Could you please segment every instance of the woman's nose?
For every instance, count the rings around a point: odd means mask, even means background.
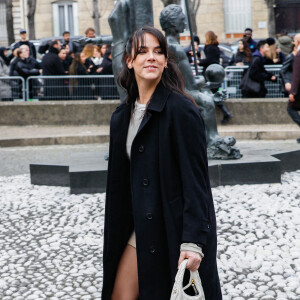
[[[148,60],[155,60],[155,57],[153,52],[151,51],[149,51],[148,54]]]

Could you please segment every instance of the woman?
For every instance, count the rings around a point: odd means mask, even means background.
[[[19,59],[14,66],[15,75],[23,77],[26,80],[28,77],[33,76],[37,76],[41,74],[42,72],[41,64],[37,62],[37,60],[31,56],[30,55],[30,48],[26,45],[21,45],[20,48]],[[29,83],[29,91],[30,89],[29,97],[31,98],[36,97],[39,91],[40,85],[40,84],[38,80],[30,80]],[[20,89],[19,92],[21,92]]]
[[[238,43],[238,49],[236,54],[234,55],[233,56],[231,60],[230,65],[240,66],[249,65],[251,61],[252,57],[252,53],[249,47],[247,42],[243,39],[240,39]]]
[[[267,38],[266,40],[270,48],[270,50],[267,56],[265,61],[265,65],[282,64],[283,64],[284,60],[285,60],[285,56],[281,51],[276,45],[276,43],[275,39],[271,38]]]
[[[71,78],[70,81],[70,94],[73,99],[83,100],[84,99],[91,97],[92,93],[91,89],[89,85],[88,79],[82,78],[76,79],[78,78]],[[80,53],[76,53],[74,57],[73,61],[69,69],[69,75],[81,75],[79,76],[87,75],[90,73],[90,69],[87,69],[85,63],[87,58],[86,57],[83,51]]]
[[[200,65],[204,67],[204,71],[209,65],[214,64],[219,64],[220,62],[220,53],[219,46],[218,48],[219,43],[217,39],[217,35],[212,31],[208,31],[205,35],[206,41],[204,49],[205,57],[205,59],[200,59]]]
[[[85,65],[87,69],[88,70],[89,70],[90,75],[95,75],[100,73],[102,69],[94,63],[92,59],[94,55],[94,45],[92,44],[88,44],[83,48],[82,52],[85,56],[86,58]]]
[[[138,300],[170,299],[171,292],[178,265],[187,257],[189,270],[199,271],[207,300],[222,300],[216,262],[216,221],[208,174],[204,123],[195,102],[184,93],[184,83],[176,65],[168,56],[166,39],[160,31],[152,27],[145,26],[135,32],[126,45],[122,61],[123,68],[118,79],[119,83],[128,93],[127,101],[120,105],[112,115],[110,127],[110,143],[106,201],[103,264],[103,279],[102,300]]]
[[[96,45],[94,45],[94,50],[93,57],[91,58],[93,62],[96,66],[98,66],[102,63],[103,59],[103,58],[101,54],[100,48]]]
[[[200,59],[200,65],[204,67],[203,73],[205,73],[206,68],[210,65],[213,64],[219,64],[220,62],[220,51],[218,46],[219,44],[217,35],[212,31],[208,31],[205,35],[206,41],[204,49],[205,57],[207,58],[203,59]],[[215,104],[215,106],[219,108],[223,114],[223,118],[221,121],[221,125],[226,125],[233,116],[232,116],[230,112],[224,104]],[[216,90],[212,90],[213,93],[216,93],[218,89],[214,89]]]

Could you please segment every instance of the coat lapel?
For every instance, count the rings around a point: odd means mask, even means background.
[[[155,112],[161,112],[163,109],[166,103],[168,97],[170,93],[170,91],[163,86],[161,82],[157,85],[155,92],[154,92],[149,104],[145,115],[138,130],[137,135],[138,135],[140,131],[144,128],[151,118],[153,110]]]

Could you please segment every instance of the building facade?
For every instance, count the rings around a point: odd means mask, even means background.
[[[243,36],[243,32],[246,27],[254,28],[254,38],[264,38],[268,37],[268,28],[267,24],[268,16],[267,7],[264,0],[202,0],[197,15],[197,27],[201,42],[204,42],[205,31],[214,30],[218,36],[220,41],[232,41]],[[36,39],[47,37],[60,36],[64,30],[69,30],[72,35],[83,35],[87,27],[93,27],[94,23],[93,18],[93,0],[37,0],[37,4],[35,17]],[[28,28],[26,15],[27,11],[26,0],[13,0],[13,8],[15,37],[17,41],[20,28]],[[98,0],[99,10],[101,16],[100,21],[100,34],[107,35],[111,34],[108,22],[109,15],[113,8],[116,1],[112,0]],[[5,17],[5,0],[0,0],[0,43],[4,44],[7,39]],[[153,0],[154,21],[154,25],[159,28],[159,15],[163,7],[162,0]],[[294,0],[284,0],[284,3],[291,2],[291,5],[287,9],[291,9],[292,2],[299,2]],[[183,41],[188,35],[188,31],[182,35]],[[280,6],[282,15],[285,12],[284,7]],[[185,2],[182,0],[182,7]]]

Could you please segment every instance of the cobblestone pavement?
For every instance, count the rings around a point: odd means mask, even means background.
[[[29,175],[0,177],[0,300],[47,299],[53,300],[62,299],[101,299],[103,226],[104,202],[105,194],[83,195],[70,195],[68,188],[58,187],[34,186],[30,184]],[[218,225],[219,244],[218,262],[224,300],[269,300],[300,299],[300,171],[283,174],[283,184],[243,185],[218,187],[213,189]]]

